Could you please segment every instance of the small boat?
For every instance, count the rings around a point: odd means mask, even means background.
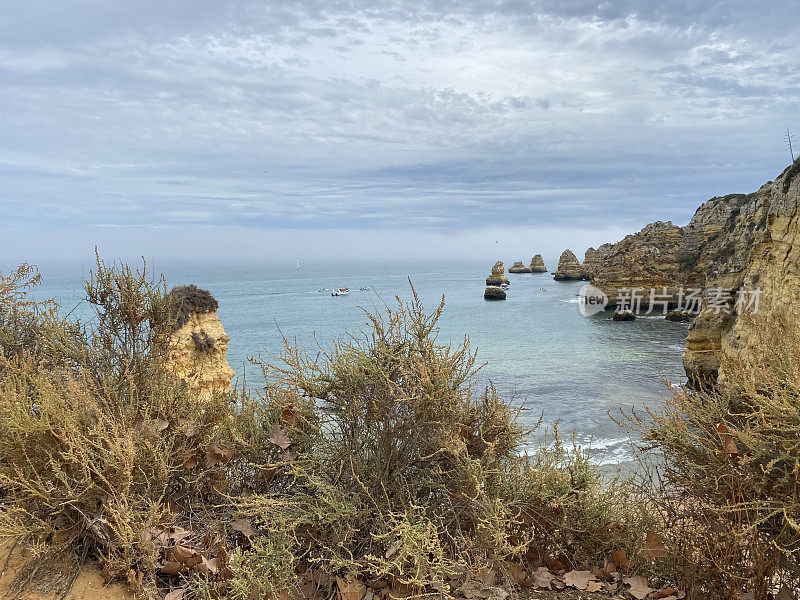
[[[331,294],[333,296],[344,296],[349,294],[349,289],[345,287],[341,287],[332,291]]]
[[[370,289],[367,287],[363,286],[358,289],[361,291],[367,291]]]
[[[299,262],[299,256],[296,260],[296,269],[297,271],[301,271],[300,263]]]
[[[501,283],[501,285],[500,287],[504,290],[506,290],[510,288],[509,284],[505,283]]]
[[[320,293],[324,293],[330,291],[329,288],[322,288],[317,291]]]

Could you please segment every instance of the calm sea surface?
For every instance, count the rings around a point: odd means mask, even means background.
[[[447,303],[440,324],[440,340],[459,341],[467,334],[485,366],[481,377],[492,381],[502,396],[528,409],[522,418],[533,422],[542,414],[546,422],[559,421],[562,433],[576,430],[580,442],[591,445],[598,461],[615,464],[629,459],[626,434],[607,416],[634,406],[660,407],[662,394],[668,392],[661,378],[677,383],[683,376],[680,358],[688,326],[655,317],[629,322],[613,322],[608,314],[585,318],[578,312],[576,294],[581,282],[555,282],[549,274],[509,275],[511,285],[506,302],[483,301],[484,280],[494,260],[483,263],[301,264],[301,272],[292,264],[155,262],[150,265],[156,274],[164,274],[170,286],[193,283],[210,290],[220,303],[219,315],[231,339],[228,360],[241,378],[247,357],[265,351],[276,353],[282,348],[281,333],[310,349],[316,346],[315,337],[323,344],[364,327],[363,308],[373,308],[381,297],[390,302],[395,295],[410,298],[409,277],[429,310],[434,310],[443,294]],[[65,310],[82,319],[89,317],[80,282],[92,266],[79,264],[39,265],[45,281],[36,292],[37,297],[57,297]],[[336,298],[318,289],[349,286],[351,295]],[[255,368],[247,372],[248,385],[257,385]],[[0,269],[7,273],[10,265],[2,263]],[[553,269],[555,261],[552,257],[547,264]]]

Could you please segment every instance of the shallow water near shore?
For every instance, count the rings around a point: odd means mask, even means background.
[[[170,286],[192,283],[210,290],[220,303],[219,315],[230,337],[229,361],[242,381],[247,357],[262,352],[278,353],[282,347],[282,334],[310,350],[365,327],[363,308],[372,310],[384,301],[391,304],[395,295],[410,299],[409,277],[429,312],[434,310],[444,293],[446,304],[440,324],[440,340],[458,342],[468,335],[481,363],[486,363],[479,376],[483,384],[491,380],[503,398],[526,408],[521,417],[527,423],[559,421],[562,435],[576,429],[578,442],[590,446],[598,463],[622,464],[631,459],[626,434],[608,417],[623,408],[663,405],[661,394],[669,392],[662,380],[678,383],[684,376],[680,358],[688,325],[669,322],[660,317],[642,317],[633,322],[612,322],[610,312],[587,318],[578,313],[576,293],[583,282],[555,282],[549,274],[509,274],[511,285],[505,302],[483,301],[484,280],[494,260],[483,263],[303,264],[300,272],[291,264],[244,262],[215,264],[156,260],[148,265],[156,274],[164,274]],[[92,265],[75,264],[39,265],[45,282],[35,291],[36,298],[57,297],[65,311],[85,320],[90,316],[80,284]],[[251,365],[247,370],[247,385],[258,386],[260,374]],[[317,290],[350,287],[349,296],[337,297]],[[531,447],[537,445],[542,428],[530,440]]]

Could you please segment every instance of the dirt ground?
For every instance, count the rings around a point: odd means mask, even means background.
[[[30,584],[18,596],[16,587],[12,584],[29,561],[31,554],[29,550],[21,546],[16,547],[9,557],[12,544],[1,544],[0,549],[0,568],[9,556],[7,566],[0,579],[0,597],[4,600],[59,600],[66,585],[74,574],[77,563],[56,566],[46,573],[36,573]],[[121,584],[106,585],[101,575],[99,565],[88,561],[82,568],[65,600],[134,600],[134,596]]]

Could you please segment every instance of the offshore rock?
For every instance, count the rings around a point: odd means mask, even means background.
[[[627,310],[616,311],[613,316],[613,321],[632,321],[636,320],[636,316],[634,311],[625,309]]]
[[[487,286],[484,293],[484,300],[506,300],[506,294],[505,290],[498,286]]]
[[[673,322],[682,322],[689,323],[694,318],[695,314],[689,311],[683,310],[672,310],[665,316],[665,320]]]
[[[529,268],[531,273],[544,273],[549,272],[544,262],[541,254],[536,254],[532,259]]]
[[[170,293],[176,318],[176,323],[165,358],[165,367],[176,376],[186,382],[190,393],[209,399],[214,394],[228,394],[231,389],[231,383],[234,373],[227,361],[227,348],[230,341],[217,314],[218,303],[209,292],[193,285],[176,287]]]
[[[490,276],[486,280],[486,286],[499,286],[504,283],[509,285],[509,280],[505,274],[504,266],[502,261],[497,261],[493,267],[492,267]]]
[[[554,276],[554,280],[579,280],[582,278],[581,273],[581,264],[571,250],[567,249],[562,254],[560,258],[557,270]]]
[[[529,273],[531,272],[530,268],[525,266],[522,261],[516,261],[508,270],[509,273]]]

